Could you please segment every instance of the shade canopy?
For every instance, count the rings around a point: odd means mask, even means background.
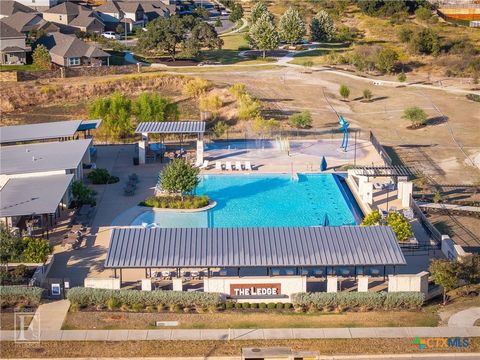
[[[386,226],[361,227],[357,226],[345,226],[341,227],[280,227],[258,228],[156,228],[152,229],[135,227],[112,229],[109,248],[105,264],[106,268],[154,268],[237,267],[348,266],[389,265],[405,265],[405,259],[391,228]]]
[[[40,176],[36,177],[14,178],[9,179],[0,191],[1,204],[0,205],[0,217],[27,216],[31,215],[50,214],[55,213],[74,176],[73,174],[62,174],[60,175]]]
[[[143,122],[139,123],[135,131],[137,133],[167,134],[203,134],[205,131],[205,122],[199,121],[180,121],[176,122]]]

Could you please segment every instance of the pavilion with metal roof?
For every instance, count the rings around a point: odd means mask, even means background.
[[[406,262],[396,237],[390,227],[384,226],[361,227],[357,226],[342,226],[338,227],[279,227],[257,228],[155,228],[151,229],[138,227],[116,228],[111,230],[110,242],[104,268],[119,269],[146,269],[170,268],[174,269],[191,268],[237,268],[239,272],[244,268],[266,268],[268,273],[273,268],[296,267],[294,268],[313,267],[334,268],[346,267],[361,268],[371,266],[379,267],[405,265]]]
[[[179,121],[175,122],[143,122],[139,123],[134,133],[142,134],[142,138],[139,143],[139,164],[146,164],[147,155],[149,148],[149,134],[162,134],[166,135],[173,134],[179,134],[182,138],[184,134],[193,134],[197,135],[196,158],[196,163],[200,165],[203,161],[203,153],[204,149],[203,144],[203,135],[205,132],[206,124],[202,121]]]
[[[21,125],[0,127],[0,144],[14,144],[20,142],[27,142],[51,140],[72,140],[75,136],[76,132],[81,131],[86,133],[91,130],[98,128],[102,120],[70,120],[66,121],[58,121],[43,123]]]

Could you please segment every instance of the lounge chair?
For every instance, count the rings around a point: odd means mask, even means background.
[[[373,186],[375,189],[379,190],[383,189],[383,185],[379,183],[374,183]]]
[[[206,169],[209,165],[209,161],[207,160],[205,160],[201,166],[198,168],[202,169]]]
[[[239,171],[243,170],[242,169],[242,166],[240,161],[236,161],[235,164],[235,169]]]
[[[222,163],[217,161],[215,164],[215,170],[222,170]]]
[[[252,167],[250,161],[246,161],[245,164],[245,170],[250,171],[252,171]]]
[[[232,171],[233,170],[232,165],[230,161],[227,161],[225,165],[225,169],[229,171]]]

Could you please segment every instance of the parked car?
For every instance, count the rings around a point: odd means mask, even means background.
[[[113,39],[118,40],[120,39],[120,35],[119,35],[112,31],[110,31],[102,33],[102,36],[109,39]]]

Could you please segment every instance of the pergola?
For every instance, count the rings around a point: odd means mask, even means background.
[[[405,166],[396,165],[394,166],[367,166],[359,167],[354,170],[356,175],[361,176],[366,176],[367,178],[372,177],[391,177],[395,178],[402,177],[411,177],[416,176],[417,172],[410,168]]]
[[[199,121],[179,121],[177,122],[141,122],[136,128],[135,133],[139,133],[143,136],[139,142],[139,164],[146,164],[146,152],[148,148],[148,140],[149,134],[197,134],[196,159],[196,163],[199,164],[203,162],[203,153],[204,149],[203,142],[203,135],[205,132],[205,122]]]

